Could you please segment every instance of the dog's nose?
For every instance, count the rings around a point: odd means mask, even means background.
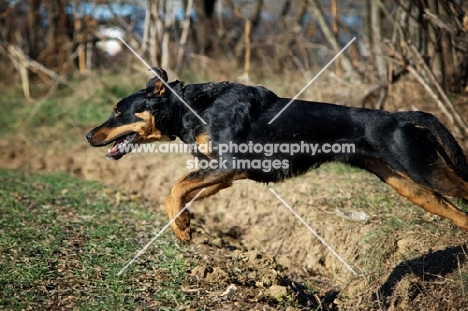
[[[87,133],[86,136],[86,137],[88,141],[92,138],[93,134],[93,131],[91,131]]]

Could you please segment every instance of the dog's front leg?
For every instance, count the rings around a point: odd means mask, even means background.
[[[248,178],[245,173],[229,170],[199,170],[188,174],[180,179],[173,187],[171,193],[167,198],[165,207],[170,220],[181,211],[187,203],[191,201],[204,187],[205,189],[197,198],[197,200],[213,195],[221,190],[231,186],[234,180],[243,179]],[[179,239],[187,242],[191,240],[190,219],[189,211],[185,210],[171,225],[174,232]]]
[[[180,240],[189,242],[191,238],[190,221],[190,215],[188,210],[185,210],[171,225],[172,228],[175,234]],[[183,204],[180,197],[176,197],[171,195],[169,195],[166,200],[165,205],[166,211],[168,215],[170,220],[183,208]]]

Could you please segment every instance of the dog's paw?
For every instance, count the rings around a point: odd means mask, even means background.
[[[184,242],[190,242],[191,238],[191,231],[190,227],[185,227],[187,228],[182,229],[175,224],[173,224],[172,228],[177,238]]]

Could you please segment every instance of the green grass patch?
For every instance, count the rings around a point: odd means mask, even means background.
[[[5,96],[4,98],[0,99],[0,108],[7,112],[0,114],[0,126],[2,129],[2,133],[0,134],[0,138],[6,134],[10,134],[16,126],[19,121],[19,112],[25,105],[26,100],[23,98]]]
[[[78,128],[81,134],[87,130],[102,123],[109,117],[113,107],[119,100],[144,87],[147,79],[140,72],[136,76],[115,72],[106,72],[101,76],[92,76],[88,78],[69,80],[66,85],[60,85],[51,97],[43,98],[49,89],[35,90],[37,85],[32,86],[33,99],[29,101],[25,99],[20,87],[1,86],[0,90],[3,94],[0,104],[8,113],[0,115],[0,125],[3,130],[1,136],[14,132],[26,130],[31,138],[41,138],[48,135],[52,130],[56,133],[62,133],[63,139],[76,134],[74,130]]]
[[[321,166],[320,169],[321,171],[329,173],[346,174],[359,173],[364,172],[362,169],[354,167],[350,165],[345,164],[336,162],[332,163],[328,163]]]
[[[1,208],[0,227],[0,309],[19,310],[31,308],[43,309],[122,310],[156,308],[174,308],[188,300],[180,289],[187,267],[180,250],[174,243],[172,235],[162,236],[121,276],[117,276],[118,272],[150,239],[158,228],[165,224],[165,219],[156,219],[157,215],[148,212],[148,208],[140,200],[95,183],[86,182],[58,173],[38,175],[0,169],[0,204]]]

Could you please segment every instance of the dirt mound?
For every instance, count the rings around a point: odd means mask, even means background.
[[[198,263],[192,270],[183,287],[184,292],[200,296],[191,303],[191,308],[208,308],[216,310],[232,309],[233,305],[235,310],[284,310],[291,297],[295,297],[301,307],[316,308],[321,304],[326,311],[334,308],[333,302],[337,292],[332,289],[312,294],[305,291],[301,285],[283,276],[285,267],[278,264],[273,257],[267,254],[253,250],[249,251],[243,247],[241,242],[229,236],[223,236],[212,239],[199,235],[194,242],[197,246],[198,253],[194,255],[192,260]],[[288,310],[301,310],[289,306]]]

